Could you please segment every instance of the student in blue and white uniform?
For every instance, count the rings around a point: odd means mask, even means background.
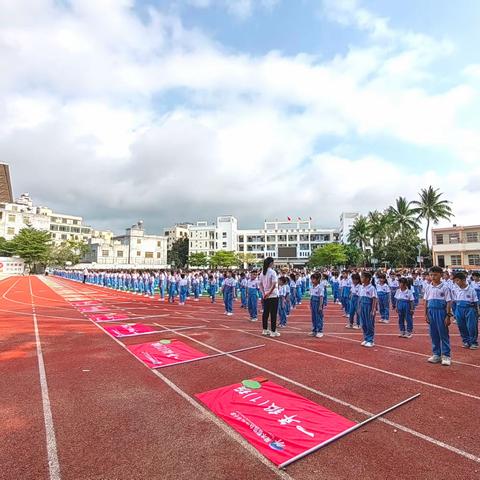
[[[370,272],[363,272],[361,275],[361,285],[359,292],[358,308],[357,310],[360,318],[360,322],[364,336],[364,340],[360,345],[370,348],[374,346],[375,320],[375,313],[377,305],[377,293],[375,287],[371,284],[372,276]]]
[[[388,280],[388,284],[390,288],[390,298],[393,310],[394,309],[395,309],[396,304],[396,300],[395,296],[396,292],[399,287],[399,280],[400,276],[393,273],[391,273],[389,278]]]
[[[303,294],[302,284],[302,280],[300,276],[298,276],[296,282],[295,281],[296,291],[296,303],[301,306]]]
[[[283,276],[279,278],[279,288],[278,286],[279,294],[279,307],[278,311],[279,315],[279,326],[283,328],[287,326],[287,299],[286,301],[288,279]]]
[[[263,325],[262,335],[269,335],[272,337],[277,337],[281,335],[276,329],[278,310],[278,278],[277,274],[273,268],[274,260],[272,257],[268,257],[264,260],[262,272],[259,277],[259,288],[261,292],[263,309],[262,316],[262,327]],[[271,329],[268,329],[268,320],[270,318]]]
[[[344,312],[343,314],[344,318],[349,316],[349,303],[351,287],[351,282],[348,276],[348,272],[343,270],[339,284],[340,294],[340,301]]]
[[[180,274],[180,279],[178,283],[179,291],[179,304],[181,305],[185,305],[185,303],[188,291],[188,281],[184,273]]]
[[[214,276],[215,275],[210,275],[209,278],[208,286],[208,290],[209,296],[211,300],[211,303],[215,303],[216,296],[218,289],[217,281]]]
[[[414,295],[413,290],[409,286],[409,279],[405,278],[401,278],[399,281],[399,287],[396,292],[395,296],[396,302],[396,309],[398,313],[398,320],[401,338],[412,338],[413,334]]]
[[[236,281],[233,277],[231,272],[227,271],[223,281],[222,286],[223,297],[225,309],[225,313],[228,317],[233,315],[233,301],[235,294],[235,289]]]
[[[242,272],[240,276],[240,284],[239,282],[241,301],[241,308],[247,309],[247,279],[245,273]]]
[[[256,271],[252,271],[250,274],[250,277],[247,281],[247,306],[251,321],[257,321],[258,315],[258,311],[259,285]]]
[[[175,278],[173,270],[168,278],[168,301],[169,303],[173,303],[175,302],[175,298],[177,291],[176,279]]]
[[[431,363],[440,363],[445,366],[451,366],[451,355],[450,342],[448,328],[451,322],[452,313],[451,312],[451,291],[448,287],[442,280],[442,268],[435,266],[430,269],[431,282],[424,294],[426,321],[429,325],[429,331],[432,342],[432,348],[433,354],[427,361]]]
[[[330,282],[332,288],[333,300],[335,304],[340,303],[340,295],[339,297],[340,290],[340,286],[339,282],[338,273],[337,272],[333,272]]]
[[[359,291],[360,291],[361,283],[360,275],[357,273],[353,273],[351,276],[351,282],[352,282],[350,294],[349,313],[349,320],[347,324],[346,323],[346,328],[353,329],[360,329],[360,320],[357,309],[358,309]]]
[[[324,336],[323,331],[324,318],[323,313],[323,304],[324,286],[321,282],[321,277],[320,273],[315,273],[311,275],[310,299],[310,303],[312,326],[312,332],[308,335],[320,338]]]
[[[456,303],[456,310],[455,314],[459,331],[462,338],[463,347],[475,350],[479,348],[478,341],[478,328],[479,306],[477,293],[473,286],[468,284],[466,280],[466,275],[462,272],[454,273],[453,280],[457,287],[453,292]]]
[[[290,299],[291,309],[295,309],[297,303],[296,290],[296,277],[294,273],[291,273],[290,276],[289,289],[290,287]]]
[[[382,273],[378,275],[378,283],[376,283],[377,292],[378,298],[378,303],[380,315],[380,323],[389,323],[389,319],[390,311],[389,313],[390,297],[390,287],[387,283],[386,275]]]

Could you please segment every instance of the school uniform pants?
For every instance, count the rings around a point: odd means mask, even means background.
[[[379,308],[381,319],[389,321],[389,294],[384,292],[378,294]]]
[[[393,308],[396,308],[396,305],[397,301],[395,297],[395,296],[397,289],[398,288],[391,288],[390,297],[391,295],[391,303]]]
[[[247,304],[247,293],[246,288],[242,287],[240,290],[241,298],[241,306],[242,308],[246,308]]]
[[[344,311],[347,315],[349,312],[349,302],[350,292],[350,288],[346,287],[344,287],[342,292],[341,299],[341,304]]]
[[[225,287],[223,294],[224,303],[225,307],[225,311],[228,313],[232,313],[233,311],[233,300],[234,292],[232,287]]]
[[[439,356],[443,355],[449,357],[450,355],[450,344],[448,327],[445,324],[445,320],[447,315],[446,306],[446,302],[443,300],[428,300],[428,306],[427,310],[428,316],[430,322],[429,327],[429,332],[431,337],[433,354]]]
[[[411,313],[411,308],[410,301],[402,299],[397,301],[397,307],[399,328],[401,333],[413,333],[413,317]]]
[[[320,309],[320,297],[312,296],[310,300],[311,317],[312,323],[312,331],[314,334],[319,333],[323,331],[323,321],[324,319],[323,314],[323,310]]]
[[[285,297],[281,297],[283,298],[279,298],[279,307],[278,311],[279,315],[279,323],[284,326],[287,325],[287,316],[286,301]]]
[[[369,342],[374,342],[374,317],[372,309],[373,299],[366,297],[359,297],[360,309],[360,323],[363,331],[364,337],[364,341]]]
[[[475,303],[461,301],[457,302],[455,316],[456,316],[457,324],[463,343],[469,345],[478,345],[478,320],[477,307]]]
[[[256,319],[258,315],[258,300],[257,293],[255,289],[251,289],[252,291],[253,292],[249,292],[248,297],[247,303],[249,314],[251,319]]]
[[[276,332],[276,328],[279,300],[277,296],[272,298],[268,298],[263,301],[262,324],[264,330],[268,330],[268,320],[270,316],[271,329],[270,327],[271,332]]]
[[[359,298],[358,295],[353,295],[350,300],[349,311],[349,321],[350,325],[354,325],[355,316],[357,325],[360,325],[360,321],[359,317],[357,313],[358,301]]]

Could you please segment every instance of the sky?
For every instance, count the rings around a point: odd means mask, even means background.
[[[452,203],[456,224],[480,224],[480,56],[480,2],[474,0],[201,0],[0,0],[0,161],[10,164],[15,195],[28,191],[36,204],[48,206],[59,212],[83,216],[89,225],[119,232],[142,218],[149,233],[160,233],[163,227],[179,222],[214,221],[217,216],[231,214],[239,219],[239,228],[260,228],[265,220],[312,217],[318,227],[337,227],[341,211],[383,210],[400,195],[414,201],[420,189],[433,185]]]

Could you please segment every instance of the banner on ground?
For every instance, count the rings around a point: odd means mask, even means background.
[[[104,322],[123,321],[128,319],[130,317],[126,314],[108,313],[102,313],[104,314],[90,315],[88,317],[89,319],[95,322],[100,323]]]
[[[100,304],[100,302],[93,300],[85,300],[81,301],[73,301],[71,302],[73,306],[79,307],[94,306],[99,306]]]
[[[161,340],[157,342],[135,345],[131,345],[127,347],[129,351],[133,353],[136,357],[148,366],[153,369],[194,360],[202,358],[210,356],[209,355],[199,351],[178,340]]]
[[[240,383],[195,395],[195,396],[219,417],[233,428],[266,457],[277,465],[281,464],[304,453],[352,427],[355,423],[271,381],[258,382],[254,380],[246,380]]]
[[[78,310],[83,313],[87,313],[102,312],[108,311],[108,307],[100,305],[96,305],[98,306],[88,306],[78,307]]]
[[[156,332],[159,331],[148,325],[142,324],[122,324],[124,325],[107,326],[103,327],[106,332],[117,338],[139,335]]]

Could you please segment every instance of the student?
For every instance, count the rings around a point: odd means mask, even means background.
[[[179,283],[178,281],[179,295],[179,305],[185,305],[185,303],[188,291],[188,281],[184,273],[181,273]]]
[[[302,280],[300,276],[298,276],[296,282],[295,281],[296,291],[296,303],[301,306],[303,294],[302,285]]]
[[[258,313],[258,301],[259,295],[257,273],[256,271],[251,271],[250,277],[247,281],[247,306],[251,321],[257,321]]]
[[[339,285],[340,291],[340,301],[344,312],[343,314],[344,318],[349,316],[349,303],[351,287],[351,283],[348,277],[348,272],[343,270],[341,277]]]
[[[381,319],[380,320],[381,323],[389,323],[389,319],[390,293],[390,288],[387,282],[386,276],[383,272],[378,275],[378,282],[376,286],[377,290],[379,310]]]
[[[370,272],[365,271],[361,275],[361,286],[359,289],[359,296],[357,312],[360,318],[360,322],[364,336],[364,341],[360,344],[365,347],[370,348],[374,346],[375,313],[377,305],[377,293],[375,287],[371,284],[372,276]]]
[[[177,290],[177,287],[175,279],[174,273],[172,270],[171,273],[169,277],[168,288],[168,303],[175,303],[175,298]]]
[[[290,295],[291,309],[295,309],[297,303],[296,298],[296,277],[294,273],[291,273],[290,276],[289,289],[290,287]]]
[[[217,282],[213,275],[211,275],[207,278],[209,278],[208,287],[208,292],[211,299],[211,303],[215,303],[216,294],[218,289],[217,284]]]
[[[335,304],[340,303],[339,297],[340,289],[339,281],[338,276],[338,272],[333,272],[331,280],[332,292],[333,296],[333,300]]]
[[[278,278],[276,273],[273,269],[274,261],[273,257],[267,257],[264,261],[262,273],[259,278],[259,287],[262,294],[263,305],[262,322],[263,330],[261,335],[269,335],[273,337],[277,337],[281,335],[276,330],[276,326],[278,310]],[[268,319],[270,316],[271,330],[268,329]]]
[[[399,276],[394,274],[393,272],[392,272],[388,281],[388,284],[390,288],[390,293],[392,308],[395,309],[396,303],[395,295],[397,290],[399,286],[399,281],[398,283]]]
[[[346,328],[353,329],[360,329],[360,321],[359,316],[357,311],[358,305],[359,293],[361,285],[361,281],[359,273],[353,273],[351,277],[352,286],[351,287],[349,306],[349,320],[347,324],[346,323]]]
[[[223,281],[222,287],[223,297],[225,309],[225,313],[228,317],[233,315],[233,301],[235,294],[235,287],[236,281],[233,277],[231,272],[227,270],[225,277]]]
[[[328,292],[327,288],[329,283],[328,278],[329,280],[329,276],[327,273],[323,273],[322,276],[321,284],[323,285],[323,306],[324,308],[327,306],[328,302]]]
[[[247,309],[247,281],[245,273],[242,272],[240,275],[240,286],[241,304],[241,308]]]
[[[313,273],[310,278],[312,285],[310,289],[310,303],[312,326],[312,331],[308,334],[317,338],[321,338],[324,336],[323,331],[323,323],[324,319],[323,314],[323,306],[324,286],[321,282],[321,275],[318,273]]]
[[[194,296],[194,301],[197,302],[199,301],[200,291],[201,287],[200,286],[200,280],[198,276],[198,274],[194,274],[194,276],[192,280],[192,288]]]
[[[432,343],[432,347],[433,355],[428,360],[429,363],[440,363],[445,366],[451,366],[450,349],[450,342],[448,328],[451,322],[451,291],[446,284],[441,281],[442,277],[442,268],[435,266],[430,269],[430,274],[431,282],[424,294],[426,322],[429,324],[429,331]]]
[[[475,290],[477,294],[477,297],[480,301],[480,273],[478,272],[473,272],[472,275],[471,281],[471,285]]]
[[[402,277],[399,281],[399,287],[396,292],[395,296],[396,302],[396,309],[398,313],[398,319],[401,338],[412,338],[413,334],[413,325],[414,303],[415,300],[413,291],[409,287],[409,279]]]
[[[457,320],[457,324],[462,340],[464,348],[468,348],[474,350],[479,348],[478,341],[478,320],[479,310],[478,297],[476,291],[472,285],[468,285],[465,273],[461,272],[456,272],[453,277],[453,281],[457,287],[453,292],[456,302],[456,310],[455,315]]]
[[[279,326],[283,328],[287,326],[287,306],[286,302],[287,288],[288,279],[283,276],[279,278],[279,289],[278,287],[279,293]]]

